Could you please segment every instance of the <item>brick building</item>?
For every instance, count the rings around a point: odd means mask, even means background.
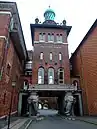
[[[76,105],[74,110],[76,115],[82,115],[81,92],[80,87],[77,88],[79,85],[79,77],[74,76],[70,78],[70,68],[68,48],[68,44],[67,39],[72,26],[66,26],[66,22],[64,19],[60,25],[58,24],[54,21],[55,13],[51,8],[47,9],[44,14],[45,20],[41,25],[38,18],[35,19],[35,24],[31,24],[30,27],[31,27],[32,45],[34,48],[34,52],[30,51],[27,52],[25,44],[22,30],[16,3],[12,2],[0,2],[0,117],[2,118],[7,115],[8,115],[10,104],[11,96],[13,91],[12,112],[12,114],[16,113],[18,109],[18,115],[23,115],[27,113],[28,111],[27,99],[30,93],[34,91],[37,92],[41,100],[47,98],[54,106],[55,104],[55,100],[58,106],[58,110],[63,113],[64,103],[64,99],[65,95],[68,91],[73,93],[73,94],[77,99]],[[12,88],[12,85],[14,81],[15,83],[15,88]],[[54,97],[55,98],[51,101],[52,97]],[[74,83],[74,85],[71,84]]]
[[[41,24],[38,18],[35,19],[35,24],[31,24],[30,26],[31,28],[32,44],[34,48],[32,65],[33,63],[32,70],[32,84],[29,88],[29,91],[36,91],[41,99],[49,97],[56,97],[56,102],[58,105],[58,110],[62,111],[64,110],[63,108],[62,110],[64,101],[63,99],[67,91],[68,92],[69,91],[73,93],[78,99],[79,104],[76,104],[79,106],[76,106],[75,111],[77,110],[76,114],[78,115],[82,115],[81,95],[77,90],[75,85],[71,85],[72,82],[74,78],[71,79],[70,76],[70,65],[69,61],[68,44],[67,40],[69,33],[71,29],[71,26],[67,26],[65,20],[63,20],[61,24],[56,23],[54,20],[55,16],[55,12],[51,9],[50,8],[46,10],[44,14],[45,21],[42,23]]]
[[[26,61],[27,57],[27,52],[24,40],[22,29],[18,12],[17,8],[16,3],[12,2],[0,2],[0,118],[2,118],[8,115],[10,105],[12,90],[13,92],[12,110],[12,114],[18,113],[17,112],[18,102],[19,96],[19,92],[21,88],[23,85],[23,81],[22,76],[24,72],[24,62]],[[12,83],[15,82],[15,86],[16,85],[14,89],[12,87]]]
[[[53,19],[52,21],[52,17],[50,18],[51,17],[46,18],[47,12],[49,13],[50,10],[51,14],[51,15],[55,15],[53,11],[49,9],[44,13],[45,19],[46,20],[42,23],[44,24],[37,24],[37,21],[36,24],[31,24],[32,43],[33,47],[34,45],[33,61],[33,65],[32,70],[33,74],[32,79],[32,84],[65,84],[70,84],[70,78],[69,61],[68,48],[67,37],[70,31],[71,27],[72,26],[66,26],[66,24],[61,25],[57,25],[57,24]],[[61,69],[62,71],[62,78],[58,77],[61,75],[58,76],[58,70],[60,75]],[[49,72],[51,72],[51,80],[50,77]],[[42,73],[43,75],[40,74]],[[37,18],[36,20],[38,20]]]
[[[83,107],[84,115],[97,115],[97,20],[96,20],[89,30],[88,32],[83,39],[75,51],[72,55],[70,59],[71,65],[72,65],[71,78],[77,78],[79,81],[81,91],[82,89],[82,93]]]

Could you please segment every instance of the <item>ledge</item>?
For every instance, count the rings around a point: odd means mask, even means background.
[[[34,84],[36,85],[31,85],[29,89],[27,90],[29,91],[33,91],[31,90],[36,91],[77,91],[77,87],[72,85],[65,85],[67,84],[61,85],[44,85]]]

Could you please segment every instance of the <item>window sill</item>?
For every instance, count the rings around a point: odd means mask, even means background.
[[[46,42],[43,40],[39,40],[39,42]]]
[[[49,44],[49,42],[52,43],[55,41],[48,41]]]
[[[64,43],[61,41],[57,41],[57,43]]]
[[[49,41],[45,41],[41,40],[41,41],[34,41],[35,44],[39,44],[39,42],[41,43],[45,43],[43,42],[47,43],[60,44],[67,44],[69,43],[59,42]]]

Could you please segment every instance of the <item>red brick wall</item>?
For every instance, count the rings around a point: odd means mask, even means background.
[[[46,43],[40,43],[38,44],[34,44],[33,62],[33,66],[32,71],[33,75],[32,76],[32,84],[37,84],[38,82],[38,68],[41,66],[43,66],[45,70],[49,68],[49,67],[53,67],[55,71],[55,73],[57,72],[59,67],[63,67],[64,69],[64,83],[69,84],[70,82],[70,76],[69,61],[68,49],[68,45],[67,44],[62,44]],[[43,32],[47,34],[46,35],[50,32],[54,33],[55,35],[58,34],[62,34],[64,37],[64,42],[66,43],[67,41],[67,39],[66,32],[62,30],[46,29],[36,29],[35,34],[35,41],[39,41],[39,33]],[[60,51],[62,54],[62,62],[61,64],[58,57]],[[42,62],[40,60],[40,53],[43,52],[44,56],[44,58]],[[51,51],[53,55],[53,58],[51,62],[49,59],[49,55]],[[57,65],[54,64],[57,63]],[[46,63],[48,64],[45,64]]]
[[[0,14],[0,36],[7,36],[8,32],[8,29],[10,21],[10,15],[6,14]]]
[[[14,43],[10,42],[10,45],[8,49],[7,58],[4,65],[5,66],[4,68],[2,80],[0,82],[0,116],[2,116],[8,114],[8,111],[10,103],[12,90],[12,81],[16,81],[16,87],[14,89],[13,97],[12,112],[16,111],[17,109],[18,103],[18,99],[19,91],[23,83],[20,76],[21,76],[23,70],[17,55],[13,46],[13,44]],[[10,63],[11,69],[10,68],[10,73],[8,76],[6,72],[7,70],[7,68],[6,68],[8,63]],[[5,97],[4,99],[4,94],[6,94]]]
[[[37,29],[39,28],[35,29],[35,35],[34,39],[35,41],[39,41],[39,33],[43,32],[44,33],[46,34],[46,43],[48,40],[48,33],[53,33],[55,37],[57,34],[62,34],[64,38],[64,43],[67,43],[67,38],[66,31],[59,29]],[[56,39],[55,38],[55,40],[56,40]]]
[[[12,88],[12,81],[16,81],[16,87],[14,89],[13,97],[12,112],[13,112],[17,110],[18,102],[18,97],[20,88],[22,85],[22,81],[21,77],[22,73],[23,70],[20,62],[14,47],[13,44],[14,44],[11,40],[10,38],[9,43],[10,44],[8,48],[8,49],[5,50],[6,40],[5,40],[2,38],[0,38],[0,60],[1,62],[4,57],[3,67],[4,67],[2,78],[0,82],[0,117],[8,114],[9,110],[9,107],[11,98]],[[8,34],[8,30],[4,28],[6,28],[8,27],[8,25],[9,18],[6,14],[6,16],[0,15],[0,36],[7,36]],[[10,67],[10,72],[8,76],[7,71],[7,66],[9,62],[11,69]],[[0,61],[0,67],[1,69],[1,65],[2,65]],[[4,56],[4,54],[6,50],[6,54]]]
[[[84,46],[81,46],[79,51],[72,57],[73,71],[75,71],[79,68],[78,74],[80,75],[80,85],[82,89],[83,101],[84,113],[86,114],[93,115],[97,115],[97,26],[92,33],[90,35],[83,45]],[[75,73],[73,72],[74,75],[76,75],[76,72]]]

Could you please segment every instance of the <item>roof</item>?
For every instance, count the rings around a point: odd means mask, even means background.
[[[90,35],[93,31],[97,25],[97,18],[87,33],[84,37],[83,39],[78,46],[72,55],[70,59],[78,52],[80,48],[85,42]]]
[[[30,24],[31,31],[32,41],[33,43],[34,37],[34,29],[37,28],[42,28],[55,29],[61,29],[66,30],[67,34],[68,37],[70,31],[72,27],[72,26],[61,25],[51,24]]]

